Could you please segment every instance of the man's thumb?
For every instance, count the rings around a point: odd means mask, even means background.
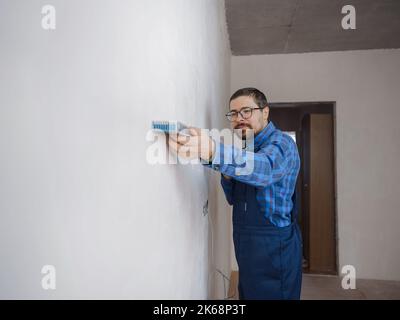
[[[201,135],[200,134],[200,130],[197,128],[191,128],[189,129],[190,135],[195,136]]]

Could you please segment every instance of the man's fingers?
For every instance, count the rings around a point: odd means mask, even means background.
[[[188,143],[190,139],[190,137],[182,135],[180,135],[175,133],[171,133],[173,134],[169,134],[169,140],[170,142],[174,142],[181,145],[184,145]]]
[[[189,136],[184,135],[180,134],[179,134],[177,138],[177,141],[181,144],[186,144],[190,141],[191,137]]]
[[[168,141],[171,151],[178,155],[179,157],[189,159],[199,158],[202,149],[201,146],[201,135],[200,137],[201,132],[199,128],[189,128],[190,136],[184,134],[174,133],[170,133]]]
[[[170,138],[168,142],[169,147],[174,151],[177,152],[179,148],[179,146],[177,142],[177,141],[174,140]]]
[[[192,159],[197,158],[199,157],[199,153],[196,147],[188,147],[185,145],[179,147],[178,156],[183,158]]]
[[[202,133],[200,131],[201,129],[199,128],[191,127],[190,126],[189,131],[192,136],[198,136]]]
[[[173,141],[177,141],[178,139],[178,134],[174,133],[170,133],[167,135],[168,139],[169,139]]]
[[[178,142],[179,144],[186,145],[194,145],[199,143],[197,139],[201,134],[201,129],[199,128],[192,127],[188,129],[190,135],[187,134],[187,130],[186,132],[182,134],[178,133],[171,133],[169,134],[171,139]]]
[[[171,139],[169,141],[169,145],[170,149],[176,153],[180,156],[185,157],[187,157],[194,154],[197,155],[198,153],[197,145],[186,145],[188,144],[183,145],[178,143],[178,142]]]

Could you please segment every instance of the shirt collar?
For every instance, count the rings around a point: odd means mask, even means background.
[[[275,127],[271,120],[254,138],[254,148],[257,149],[261,146],[261,145],[272,133],[275,129]]]

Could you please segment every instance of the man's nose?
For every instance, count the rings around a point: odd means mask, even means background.
[[[238,126],[239,124],[243,124],[245,122],[243,118],[241,119],[237,119],[233,124],[234,127]]]

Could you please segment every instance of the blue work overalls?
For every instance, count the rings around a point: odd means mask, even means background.
[[[256,187],[235,180],[233,186],[233,238],[236,258],[239,268],[239,299],[300,299],[302,276],[302,240],[296,217],[297,215],[295,195],[293,197],[292,223],[286,227],[278,227],[273,225],[260,209],[256,196]]]

